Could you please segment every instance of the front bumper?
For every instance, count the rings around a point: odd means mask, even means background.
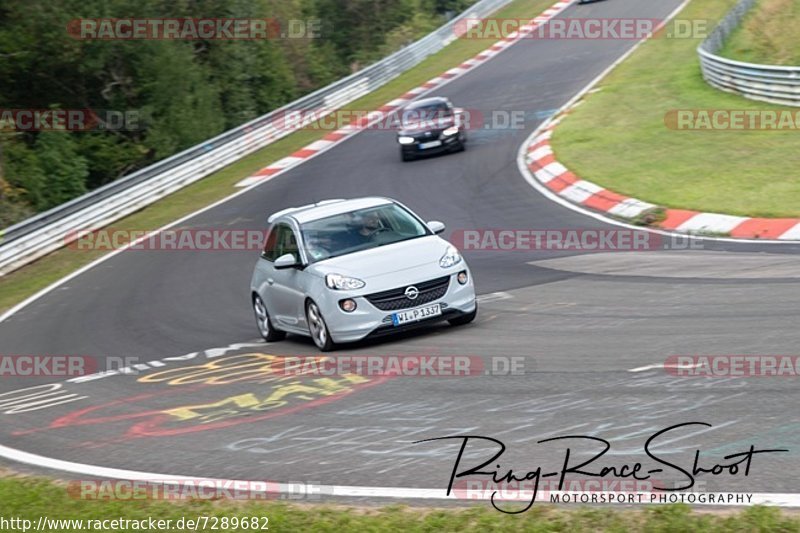
[[[404,331],[428,324],[450,319],[474,311],[476,304],[475,291],[471,272],[462,264],[446,273],[451,278],[446,293],[442,297],[420,306],[411,307],[403,310],[439,303],[442,307],[442,315],[394,327],[391,317],[394,311],[384,311],[377,308],[364,296],[348,296],[344,295],[327,305],[327,312],[323,311],[331,337],[335,343],[355,342],[367,337],[387,335]],[[357,309],[351,313],[344,312],[338,305],[338,300],[350,297],[357,302]],[[465,285],[459,284],[456,278],[457,273],[467,269],[468,281]]]
[[[414,144],[403,145],[398,143],[404,153],[408,155],[412,155],[435,154],[450,151],[457,147],[461,142],[461,135],[459,134],[448,136],[442,136],[439,138],[417,139]],[[443,142],[440,146],[422,149],[419,148],[420,143],[435,141],[436,140],[440,140]]]

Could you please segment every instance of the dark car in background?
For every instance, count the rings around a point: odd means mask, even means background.
[[[405,107],[402,111],[397,139],[400,146],[401,157],[403,161],[415,160],[419,155],[447,152],[464,151],[466,141],[466,134],[463,122],[463,109],[454,107],[448,99],[443,97],[432,97],[416,101]]]

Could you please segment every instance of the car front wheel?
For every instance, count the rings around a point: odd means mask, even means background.
[[[315,302],[309,301],[306,306],[306,317],[312,339],[319,350],[323,352],[327,352],[333,350],[335,345],[331,338],[323,316]]]
[[[267,308],[261,297],[258,295],[254,295],[253,304],[257,326],[262,337],[268,342],[275,342],[283,340],[286,336],[285,332],[275,329],[269,316]]]

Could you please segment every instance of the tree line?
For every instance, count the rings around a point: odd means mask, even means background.
[[[0,229],[62,203],[263,114],[368,65],[435,29],[453,14],[466,9],[472,0],[0,0],[0,113],[0,167]],[[312,20],[304,36],[245,40],[80,39],[70,29],[78,19],[157,18],[270,19],[285,31],[293,20],[301,27]],[[53,131],[47,128],[18,129],[1,117],[17,117],[20,110],[82,110],[132,115],[136,121],[121,127],[92,128],[81,131]]]

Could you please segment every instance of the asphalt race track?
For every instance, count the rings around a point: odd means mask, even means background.
[[[661,456],[690,468],[697,448],[709,462],[750,448],[788,448],[789,452],[755,457],[749,474],[700,478],[706,491],[793,493],[800,459],[800,399],[795,378],[708,379],[674,377],[658,365],[674,354],[798,354],[799,246],[703,241],[704,250],[614,254],[485,251],[466,253],[483,299],[477,322],[460,329],[441,324],[401,336],[346,347],[336,354],[436,354],[480,357],[487,369],[498,361],[519,361],[525,372],[463,377],[337,378],[323,382],[306,377],[276,377],[258,367],[276,356],[318,354],[311,340],[295,337],[268,346],[259,339],[249,303],[249,281],[257,256],[251,252],[183,252],[127,251],[99,264],[0,323],[0,354],[80,354],[103,358],[137,358],[142,372],[52,386],[51,406],[34,410],[8,407],[17,393],[0,396],[1,446],[64,461],[173,476],[196,476],[371,487],[446,488],[459,446],[457,440],[412,444],[418,440],[465,434],[492,436],[509,446],[501,464],[526,472],[540,464],[561,466],[564,445],[536,441],[558,435],[597,435],[613,443],[606,462],[644,461],[643,442],[654,432],[675,424],[704,421],[713,427],[688,426],[657,445]],[[461,107],[484,110],[525,110],[525,129],[472,132],[466,152],[401,163],[392,131],[368,131],[243,195],[188,220],[182,228],[263,229],[267,215],[283,208],[328,198],[382,195],[399,199],[426,219],[444,220],[450,230],[477,228],[595,229],[612,227],[550,202],[527,184],[516,167],[518,147],[551,111],[560,107],[633,45],[633,41],[523,40],[439,92]],[[611,0],[568,8],[560,17],[663,18],[679,5],[679,0]],[[50,379],[0,380],[0,394],[51,383]],[[587,457],[598,448],[582,442],[572,452]],[[665,483],[686,479],[672,471],[661,476]],[[489,458],[486,449],[467,453],[464,458]]]

